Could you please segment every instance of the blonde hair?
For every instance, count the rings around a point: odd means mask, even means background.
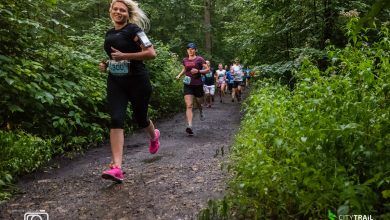
[[[148,31],[150,27],[150,23],[149,19],[146,15],[142,9],[140,9],[137,2],[132,0],[112,0],[109,11],[111,12],[114,3],[119,2],[123,3],[127,6],[129,14],[129,17],[128,22],[131,23],[138,25],[139,27],[145,31]]]

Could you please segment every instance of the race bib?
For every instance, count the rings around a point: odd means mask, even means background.
[[[121,76],[129,74],[129,71],[130,61],[126,60],[117,61],[113,60],[110,60],[108,65],[109,71],[112,75]]]
[[[190,85],[191,81],[191,77],[187,76],[185,76],[183,80],[183,83],[187,85]]]
[[[212,74],[210,72],[206,74],[206,78],[207,77],[211,78],[212,76]]]

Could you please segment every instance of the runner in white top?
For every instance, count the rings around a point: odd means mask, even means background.
[[[223,65],[220,63],[218,66],[218,70],[216,70],[216,79],[218,91],[221,103],[223,102],[221,97],[225,95],[226,85],[226,70],[223,69]]]
[[[236,57],[235,62],[232,67],[233,69],[233,74],[234,80],[232,96],[232,102],[234,102],[234,98],[236,98],[239,103],[241,99],[241,87],[243,80],[243,72],[242,67],[238,58],[237,59]]]

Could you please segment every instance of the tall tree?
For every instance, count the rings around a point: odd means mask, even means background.
[[[204,21],[205,39],[205,49],[208,54],[211,54],[212,49],[211,26],[212,28],[211,21],[211,0],[205,0],[204,15]]]
[[[327,40],[336,45],[343,46],[346,42],[343,32],[343,28],[345,20],[339,16],[340,12],[356,9],[364,15],[374,2],[374,0],[342,1],[343,0],[314,0],[310,1],[294,0],[273,1],[269,0],[238,0],[230,3],[225,0],[216,0],[216,13],[215,17],[220,19],[214,22],[213,26],[218,27],[223,24],[223,27],[218,29],[223,31],[223,39],[224,47],[228,47],[235,52],[235,56],[241,56],[243,60],[252,63],[272,63],[284,60],[292,60],[296,54],[292,52],[308,48],[323,49]]]

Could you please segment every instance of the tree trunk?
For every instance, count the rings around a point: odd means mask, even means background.
[[[325,46],[326,39],[327,40],[333,40],[332,37],[334,25],[334,14],[332,4],[332,0],[323,0],[324,14],[324,20],[323,37],[320,45],[322,50]]]
[[[204,21],[205,39],[205,49],[208,54],[211,54],[211,16],[211,0],[205,0],[204,15]]]

